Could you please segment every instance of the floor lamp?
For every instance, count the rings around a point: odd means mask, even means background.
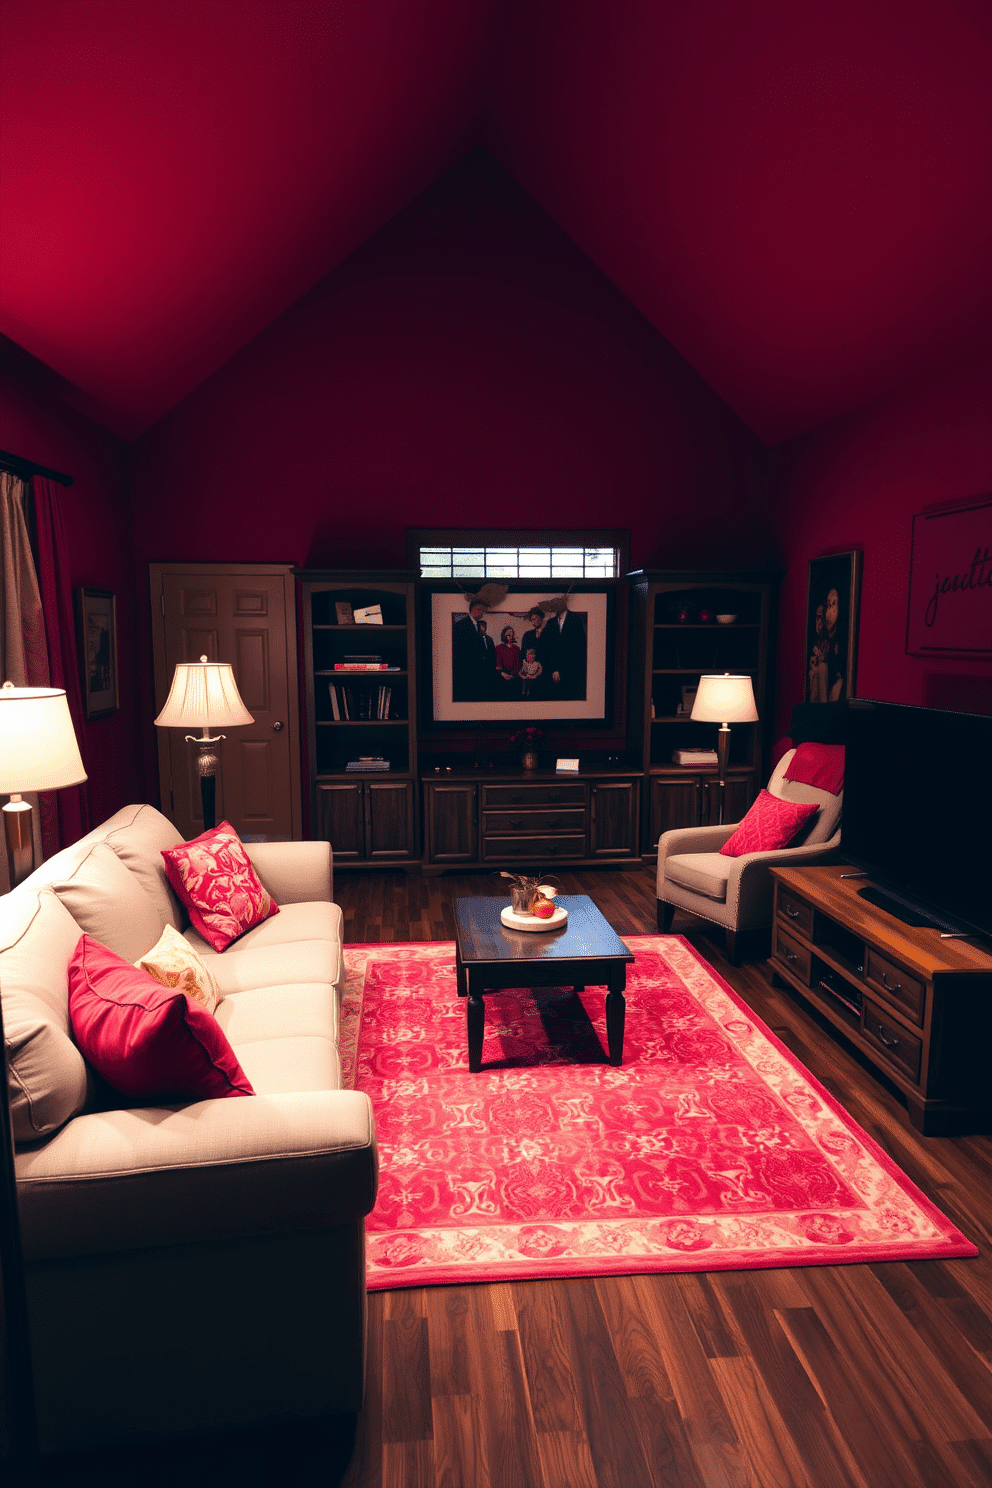
[[[255,721],[241,700],[230,663],[210,662],[203,654],[198,662],[177,664],[169,694],[164,707],[154,721],[157,726],[171,728],[201,728],[200,735],[187,734],[185,739],[198,745],[197,767],[200,781],[204,831],[216,826],[216,778],[219,760],[214,748],[226,735],[212,735],[211,729],[249,725]]]
[[[2,809],[10,857],[12,887],[31,871],[33,857],[32,806],[21,798],[27,792],[54,790],[81,783],[86,778],[63,689],[20,688],[7,681],[0,690],[0,793],[11,797]],[[0,1290],[9,1379],[5,1410],[5,1456],[12,1471],[26,1483],[38,1451],[28,1313],[18,1210],[12,1126],[9,1105],[5,1051],[0,1099],[0,1167],[2,1171],[0,1230]],[[6,1050],[0,1003],[0,1045]]]
[[[692,720],[719,723],[718,740],[719,824],[723,824],[731,723],[756,722],[758,718],[751,677],[747,675],[733,675],[726,673],[700,677],[691,713]]]

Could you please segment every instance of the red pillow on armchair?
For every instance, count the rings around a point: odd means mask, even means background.
[[[755,801],[730,838],[719,850],[722,855],[737,857],[754,852],[774,850],[788,846],[819,809],[819,804],[782,800],[763,788]]]
[[[226,821],[189,841],[161,852],[169,881],[188,910],[192,924],[216,952],[222,952],[237,938],[280,910],[256,875],[246,850],[232,825]]]

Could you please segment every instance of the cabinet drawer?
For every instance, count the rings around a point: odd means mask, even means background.
[[[569,805],[584,806],[586,787],[580,783],[561,783],[549,781],[541,784],[522,783],[518,785],[488,785],[483,788],[484,807],[523,807],[534,808],[546,805]]]
[[[924,983],[881,955],[869,946],[867,952],[866,979],[868,983],[911,1016],[916,1023],[922,1026],[924,1013],[925,987]]]
[[[775,933],[774,954],[776,959],[791,971],[793,975],[809,987],[811,978],[811,952],[784,932],[780,926],[776,926]]]
[[[552,808],[543,810],[487,811],[484,816],[486,834],[516,835],[521,833],[528,834],[563,832],[585,833],[585,812],[581,809],[569,809],[563,810]]]
[[[491,837],[487,835],[483,845],[483,857],[487,860],[537,859],[544,867],[554,859],[582,858],[585,854],[585,835],[553,837]]]
[[[863,1006],[863,1030],[868,1041],[888,1063],[910,1077],[915,1083],[919,1082],[922,1048],[922,1042],[902,1027],[887,1021],[885,1015],[867,998]]]
[[[811,905],[786,890],[780,885],[777,892],[777,915],[797,933],[811,937],[813,924],[813,910]]]

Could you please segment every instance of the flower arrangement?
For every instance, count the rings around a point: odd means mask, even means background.
[[[508,743],[509,747],[517,747],[527,751],[536,751],[544,748],[545,738],[544,731],[533,725],[529,725],[516,731],[508,737]]]

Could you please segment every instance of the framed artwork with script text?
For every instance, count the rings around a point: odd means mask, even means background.
[[[992,493],[958,503],[926,509],[913,517],[912,549],[907,624],[906,651],[911,655],[992,657]]]

